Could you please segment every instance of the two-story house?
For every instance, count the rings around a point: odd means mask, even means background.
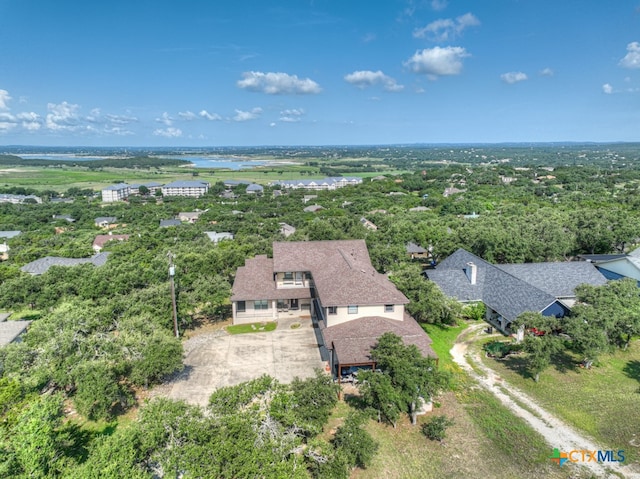
[[[372,265],[365,242],[361,240],[338,240],[340,241],[273,242],[273,258],[261,255],[246,260],[245,265],[237,270],[231,297],[234,324],[277,320],[281,318],[299,318],[302,324],[311,326],[312,319],[321,333],[317,337],[325,360],[329,361],[334,371],[339,375],[342,369],[352,366],[374,366],[369,351],[385,331],[397,333],[408,344],[415,344],[426,355],[435,356],[429,345],[431,340],[413,318],[405,312],[405,306],[409,301],[385,275],[378,273]]]

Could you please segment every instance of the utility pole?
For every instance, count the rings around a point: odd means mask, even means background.
[[[174,333],[176,338],[179,338],[179,334],[177,318],[177,308],[176,301],[174,280],[175,272],[175,267],[173,263],[173,260],[176,256],[169,251],[167,255],[169,258],[169,273],[171,290],[173,317]]]

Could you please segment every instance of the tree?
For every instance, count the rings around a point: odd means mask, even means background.
[[[419,403],[424,400],[429,401],[434,396],[448,386],[449,380],[449,375],[439,370],[435,359],[424,357],[415,345],[405,346],[400,337],[392,333],[385,333],[378,339],[378,343],[371,349],[371,355],[381,373],[372,372],[364,375],[367,382],[375,374],[380,374],[388,376],[390,384],[393,389],[393,395],[387,392],[381,399],[393,402],[399,411],[407,412],[410,416],[412,424],[416,425]],[[378,409],[382,409],[382,403]]]
[[[550,365],[552,355],[557,353],[561,350],[563,346],[561,338],[556,334],[560,327],[558,319],[554,317],[544,316],[540,313],[528,312],[524,312],[514,321],[513,325],[517,328],[523,327],[526,330],[535,330],[535,332],[530,332],[525,335],[523,343],[523,350],[527,353],[526,360],[527,368],[534,377],[534,381],[538,382],[540,373]]]
[[[363,427],[367,419],[366,415],[358,412],[350,412],[343,424],[337,429],[333,439],[331,441],[335,449],[345,455],[347,463],[352,467],[366,468],[371,462],[378,448],[378,445]]]

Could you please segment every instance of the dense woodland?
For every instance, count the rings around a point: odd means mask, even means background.
[[[640,163],[627,159],[639,150],[590,149],[600,159],[590,162],[576,146],[557,149],[509,151],[517,161],[505,163],[495,151],[481,162],[465,159],[482,154],[481,148],[455,150],[471,152],[456,164],[442,162],[451,149],[431,151],[428,159],[403,149],[402,155],[376,150],[380,161],[398,168],[417,166],[416,172],[393,176],[334,191],[313,192],[323,209],[316,213],[304,213],[303,190],[276,196],[268,186],[263,196],[247,195],[243,185],[234,188],[238,200],[222,200],[223,183],[213,184],[209,194],[201,198],[131,197],[127,203],[103,204],[88,191],[73,187],[63,195],[74,203],[50,203],[42,191],[6,189],[1,192],[35,193],[45,196],[43,204],[0,204],[0,230],[20,230],[23,234],[10,240],[10,257],[0,265],[0,310],[15,311],[15,317],[35,320],[23,341],[0,349],[0,477],[151,477],[155,475],[194,477],[347,477],[351,467],[367,465],[368,457],[357,457],[356,450],[375,452],[375,444],[360,432],[364,419],[355,416],[343,425],[352,431],[327,442],[317,438],[335,401],[334,387],[321,376],[288,387],[265,377],[231,391],[221,390],[212,395],[209,413],[182,403],[155,401],[144,407],[133,425],[93,437],[64,419],[70,408],[88,420],[112,419],[137,406],[136,395],[182,368],[182,344],[172,334],[167,254],[175,255],[179,326],[182,331],[205,323],[230,317],[230,293],[236,269],[255,254],[271,254],[272,241],[365,239],[375,268],[387,274],[410,299],[409,311],[420,322],[453,324],[463,311],[420,275],[424,264],[410,260],[404,248],[409,241],[430,249],[436,262],[461,247],[494,263],[568,260],[584,253],[626,252],[640,241]],[[39,277],[20,272],[24,264],[44,256],[90,257],[94,236],[105,233],[93,224],[99,216],[115,216],[119,225],[113,234],[131,234],[129,241],[108,243],[109,258],[105,266],[55,267]],[[400,387],[393,375],[394,359],[389,359],[385,375],[371,380],[363,395],[364,405],[379,419],[394,424],[400,413],[412,413],[416,397],[398,394],[393,402],[379,400],[391,384]],[[593,358],[609,347],[623,347],[638,330],[622,331],[612,324],[605,338],[569,330],[584,342],[576,345]],[[343,161],[335,148],[327,162],[317,155],[305,162],[325,174],[357,174],[371,167],[371,162]],[[196,223],[161,229],[158,221],[196,210],[205,211]],[[528,347],[545,349],[536,371],[542,371],[557,346],[551,334]],[[581,293],[587,303],[611,307],[615,299],[587,288]],[[446,387],[446,377],[415,378],[430,395]],[[233,232],[235,240],[212,244],[204,231]],[[522,323],[552,333],[558,326],[527,316]],[[337,454],[336,443],[349,452],[346,436],[366,444],[345,455]],[[282,221],[298,229],[286,239],[279,231]],[[584,318],[599,316],[586,306],[576,312]],[[442,192],[451,186],[463,191],[445,197]],[[74,223],[52,218],[63,213],[72,216]],[[365,216],[378,230],[367,229],[360,220]],[[468,309],[464,314],[477,317],[478,313]],[[398,350],[392,339],[386,347]],[[635,294],[628,288],[619,294]]]

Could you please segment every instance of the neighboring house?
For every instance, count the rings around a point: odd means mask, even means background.
[[[199,197],[204,195],[208,192],[209,184],[205,182],[197,181],[176,181],[162,186],[162,192],[163,196],[176,196]]]
[[[280,233],[286,237],[288,237],[292,235],[296,232],[296,228],[286,223],[281,222],[280,224],[279,222],[280,229]]]
[[[303,198],[303,203],[305,203],[305,204],[314,199],[317,199],[318,197],[318,195],[304,195]]]
[[[444,190],[443,195],[445,197],[452,196],[452,195],[465,192],[466,190],[459,189],[454,187],[449,187]]]
[[[307,321],[317,323],[318,329],[317,337],[325,360],[330,361],[334,373],[340,374],[341,369],[352,366],[372,366],[370,350],[382,333],[390,331],[400,335],[409,344],[416,344],[424,354],[435,355],[429,346],[430,340],[414,319],[405,313],[405,306],[409,301],[388,279],[372,267],[365,241],[361,240],[338,240],[340,241],[273,242],[273,258],[261,255],[245,260],[245,266],[238,268],[233,286],[231,299],[234,324],[276,320],[282,317],[297,317],[303,322]]]
[[[241,185],[247,185],[252,184],[248,181],[244,180],[235,180],[227,179],[229,180],[224,180],[224,186],[228,188],[235,187]]]
[[[21,320],[11,321],[2,320],[0,323],[0,348],[11,343],[16,343],[21,341],[21,336],[28,328],[31,322],[32,321],[25,321]]]
[[[569,311],[575,300],[575,289],[579,284],[604,285],[607,280],[591,263],[583,262],[533,263],[500,265],[494,265],[460,248],[433,269],[425,272],[427,278],[437,284],[446,295],[465,303],[484,302],[487,311],[486,320],[505,333],[511,333],[510,324],[522,313],[526,311],[538,312],[546,316],[564,317]]]
[[[416,206],[418,207],[413,207],[408,210],[411,212],[424,212],[429,210],[430,208],[423,206]]]
[[[59,215],[53,215],[52,218],[56,220],[63,220],[69,222],[67,223],[72,223],[76,221],[76,220],[69,215],[67,214],[63,214]]]
[[[102,202],[112,202],[123,201],[131,194],[130,185],[123,183],[112,185],[105,188],[101,190],[102,198]]]
[[[71,267],[83,264],[91,264],[95,266],[101,266],[106,263],[109,253],[107,252],[101,252],[89,258],[77,258],[47,257],[36,260],[25,265],[21,269],[21,271],[34,275],[40,275],[46,273],[50,267],[55,266]]]
[[[371,181],[383,181],[387,180],[387,177],[382,175],[378,175],[378,176],[373,177],[372,176]]]
[[[373,223],[364,217],[361,217],[359,221],[364,227],[370,230],[372,230],[374,231],[378,229],[378,227]]]
[[[59,197],[57,198],[52,198],[48,201],[51,203],[58,204],[70,204],[74,203],[74,198],[67,198]]]
[[[17,230],[14,230],[10,231],[0,231],[0,238],[2,238],[11,239],[20,235],[22,231]]]
[[[430,258],[430,254],[428,250],[412,242],[406,243],[406,251],[408,255],[411,259],[423,259]]]
[[[178,219],[183,222],[194,223],[195,223],[204,212],[202,211],[198,211],[200,212],[180,212],[178,215]]]
[[[249,185],[248,185],[246,189],[246,193],[249,194],[262,195],[264,192],[264,187],[260,185],[253,183]]]
[[[164,220],[160,220],[159,226],[162,227],[174,227],[179,226],[183,223],[178,219],[166,219]]]
[[[640,248],[631,252],[627,255],[622,254],[612,255],[581,255],[581,258],[595,265],[600,272],[608,279],[613,279],[630,278],[634,279],[640,283]]]
[[[110,241],[125,241],[129,239],[129,235],[125,234],[119,235],[113,235],[110,234],[106,235],[97,235],[94,240],[92,246],[95,252],[100,252],[106,243]]]
[[[224,199],[236,199],[238,196],[231,190],[224,190],[219,196]]]
[[[303,210],[305,212],[310,212],[314,213],[320,210],[325,209],[321,206],[316,204],[305,207]]]
[[[212,231],[210,232],[205,232],[205,233],[212,242],[216,244],[221,241],[224,240],[231,240],[235,239],[233,233],[227,232],[218,232]]]
[[[4,243],[0,243],[0,260],[5,261],[9,259],[9,254],[10,248],[6,243],[6,239]]]
[[[118,220],[116,219],[118,218],[109,216],[110,217],[99,217],[95,218],[94,222],[95,226],[102,228],[107,228],[113,224]]]
[[[358,177],[328,177],[323,179],[307,180],[288,180],[271,182],[271,185],[278,185],[285,189],[300,189],[323,190],[333,190],[347,186],[357,185],[362,183],[362,178]]]
[[[39,204],[42,203],[42,199],[40,197],[33,195],[28,195],[6,194],[0,194],[0,203],[22,204],[27,203],[34,202]]]

